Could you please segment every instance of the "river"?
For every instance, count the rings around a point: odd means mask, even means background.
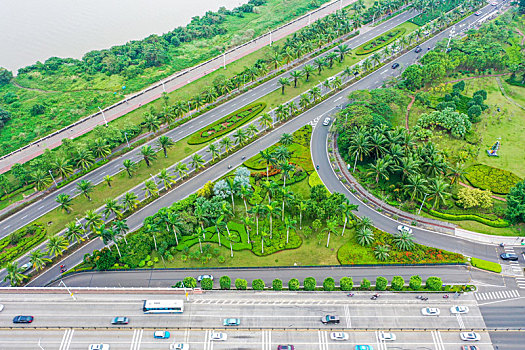
[[[176,27],[186,25],[195,15],[202,15],[209,10],[216,11],[222,6],[231,9],[248,1],[245,0],[74,0],[0,0],[0,65],[16,73],[17,69],[54,56],[80,58],[88,51],[102,49],[146,37],[151,34],[161,34],[169,31]]]

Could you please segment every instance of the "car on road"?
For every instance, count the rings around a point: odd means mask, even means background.
[[[397,229],[399,233],[401,233],[405,232],[411,234],[412,234],[413,231],[412,230],[410,227],[403,225],[398,225]]]
[[[214,278],[213,275],[206,274],[204,275],[199,275],[197,278],[197,282],[201,282],[202,280],[207,278],[208,279],[212,280],[212,282]]]
[[[479,334],[474,332],[461,332],[460,335],[460,339],[464,341],[479,341],[481,338]]]
[[[224,318],[223,325],[226,326],[239,326],[241,322],[240,323],[240,319],[236,318],[226,318],[225,320]]]
[[[421,311],[422,314],[426,316],[439,316],[440,314],[440,310],[437,308],[422,308]]]
[[[395,341],[396,339],[396,335],[392,333],[388,333],[382,332],[380,333],[379,334],[379,339],[383,341]]]
[[[500,258],[503,260],[517,261],[519,256],[513,253],[502,253],[501,255],[500,253]]]
[[[29,316],[19,315],[20,316],[15,316],[13,319],[13,323],[17,324],[20,323],[32,323],[34,319],[34,317],[33,316]]]
[[[348,333],[342,332],[331,332],[330,334],[330,338],[331,340],[340,341],[345,341],[349,339],[349,337]]]
[[[3,311],[4,307],[4,305],[2,304],[0,304],[0,312]]]
[[[21,272],[23,274],[27,272],[32,269],[32,265],[29,261],[28,263],[26,263],[20,266]]]
[[[88,350],[108,350],[110,349],[110,345],[108,344],[91,344],[88,348]]]
[[[481,14],[481,12],[480,11],[476,11],[475,14],[475,16],[480,16]]]
[[[418,53],[422,51],[422,48],[419,46],[418,45],[415,49],[415,53]]]
[[[124,317],[120,316],[118,317],[114,317],[111,322],[114,325],[124,325],[129,323],[129,319],[128,317]]]
[[[226,341],[227,339],[227,334],[222,332],[218,332],[212,331],[210,335],[210,340],[215,341]]]
[[[391,68],[394,69],[398,68],[400,65],[400,64],[396,62],[397,63],[392,64]]]
[[[278,345],[277,350],[295,350],[294,346],[292,345]]]
[[[330,117],[326,117],[323,122],[323,123],[324,126],[328,126],[330,123],[331,122],[331,118]]]
[[[166,331],[155,331],[153,335],[154,338],[157,339],[166,339],[170,338],[170,332]]]
[[[479,347],[474,345],[465,345],[461,347],[461,350],[479,350]]]
[[[374,350],[372,346],[370,345],[356,345],[354,350]]]
[[[170,350],[189,350],[190,348],[189,344],[182,343],[180,344],[171,344],[170,346]]]
[[[496,6],[499,4],[495,1],[494,1],[492,2],[491,3],[492,6]]]
[[[467,306],[453,306],[450,308],[450,312],[453,314],[464,314],[468,313],[469,309]]]
[[[321,318],[321,322],[324,324],[338,324],[340,323],[340,319],[339,316],[335,315],[326,315]]]

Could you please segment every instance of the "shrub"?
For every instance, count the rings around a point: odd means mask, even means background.
[[[221,276],[220,280],[219,281],[220,285],[220,289],[225,290],[229,290],[231,287],[231,278],[228,276]]]
[[[443,284],[441,278],[437,277],[429,277],[426,281],[426,289],[433,291],[437,291],[441,290]]]
[[[399,291],[403,289],[405,283],[403,278],[400,276],[394,276],[391,283],[391,289],[397,291]]]
[[[183,280],[185,287],[190,288],[196,288],[197,284],[197,282],[195,278],[190,276],[189,277],[185,277]]]
[[[355,55],[365,55],[380,49],[388,45],[394,41],[399,37],[405,33],[406,29],[404,28],[399,28],[397,29],[393,29],[387,32],[376,38],[371,40],[364,44],[358,47],[355,51]]]
[[[420,289],[422,284],[422,280],[420,276],[418,275],[414,275],[410,277],[409,284],[410,289],[414,290],[418,290]]]
[[[471,258],[471,262],[472,266],[485,270],[495,272],[500,274],[502,270],[502,266],[500,264],[493,262],[480,259],[476,258]]]
[[[381,291],[387,290],[386,289],[388,284],[388,280],[384,277],[380,276],[379,275],[376,279],[375,289]]]
[[[300,286],[298,279],[294,278],[293,278],[289,280],[288,285],[288,289],[292,291],[296,291],[299,290]]]
[[[521,180],[517,175],[509,171],[496,168],[483,164],[476,164],[466,169],[467,173],[465,177],[472,186],[485,190],[489,190],[497,194],[508,194],[511,188]]]
[[[443,213],[435,210],[429,209],[428,213],[436,217],[451,221],[458,221],[467,220],[476,221],[488,226],[492,227],[501,228],[510,226],[509,222],[503,219],[499,218],[496,220],[492,220],[482,217],[478,215],[470,214],[457,214]]]
[[[256,279],[252,281],[252,289],[255,290],[264,290],[265,286],[265,284],[263,280],[261,279]]]
[[[303,283],[304,289],[306,291],[314,291],[316,287],[316,282],[315,278],[311,277],[306,277]]]
[[[235,281],[235,285],[236,289],[241,290],[246,290],[247,288],[247,281],[244,279],[236,279]]]
[[[204,290],[212,290],[213,288],[213,280],[212,280],[208,278],[205,278],[201,280],[201,288]]]
[[[283,285],[282,280],[278,279],[274,279],[272,282],[272,287],[274,291],[281,291],[283,287]]]
[[[348,291],[352,290],[353,286],[353,279],[350,277],[342,277],[340,280],[340,287],[342,291]]]
[[[335,289],[335,282],[334,278],[330,277],[327,277],[323,282],[323,289],[326,291],[334,291]]]
[[[363,279],[361,282],[360,289],[365,290],[370,290],[371,284],[371,283],[368,279],[364,278]]]

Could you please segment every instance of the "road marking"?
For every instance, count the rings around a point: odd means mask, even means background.
[[[74,331],[74,329],[66,329],[66,330],[62,339],[62,341],[59,350],[68,350],[71,344],[72,339]]]
[[[338,98],[333,102],[336,102],[342,99],[344,97],[342,96]]]
[[[382,75],[388,72],[388,70],[384,70],[384,71],[380,73]]]
[[[434,343],[436,347],[436,350],[445,350],[445,348],[441,335],[439,331],[432,331],[431,333]]]
[[[143,335],[143,329],[135,329],[133,335],[130,347],[130,350],[139,350]]]
[[[271,330],[264,330],[260,333],[262,333],[262,350],[270,350],[272,349]]]
[[[25,219],[28,215],[26,213],[26,215],[21,218],[21,219]]]
[[[347,305],[344,306],[344,311],[346,323],[347,324],[346,328],[351,328],[351,315],[349,310],[349,306]]]
[[[462,315],[458,313],[457,315],[456,313],[456,315],[458,322],[459,326],[461,329],[465,328],[465,325],[463,320],[461,316]]]
[[[474,293],[474,296],[476,300],[480,301],[489,300],[506,299],[519,298],[520,294],[518,290],[506,290],[504,291],[497,291],[480,293],[478,292]]]
[[[43,206],[38,207],[38,209],[41,209],[45,207],[45,205],[41,205]]]
[[[319,350],[328,350],[328,346],[327,341],[328,337],[327,336],[327,332],[325,331],[320,331],[319,329],[318,333],[319,343]]]

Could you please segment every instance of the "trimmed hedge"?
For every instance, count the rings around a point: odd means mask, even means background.
[[[502,266],[500,264],[476,258],[471,258],[471,262],[472,266],[485,270],[495,272],[500,274],[502,270]]]
[[[244,279],[236,279],[235,282],[235,286],[237,290],[246,290],[247,288],[247,281]]]
[[[472,186],[485,190],[489,190],[497,194],[508,194],[511,188],[517,183],[523,180],[510,171],[492,167],[484,164],[476,164],[466,169],[467,173],[465,177]]]
[[[364,44],[358,47],[355,52],[356,55],[365,55],[378,50],[388,45],[394,41],[406,32],[406,28],[396,28],[398,29],[393,29],[387,32],[376,38],[371,40]]]
[[[303,282],[304,290],[307,291],[314,291],[316,287],[316,281],[314,277],[307,277]]]
[[[283,283],[282,280],[278,279],[274,279],[272,282],[272,287],[274,291],[281,291],[283,287]]]
[[[35,223],[22,228],[14,232],[0,240],[0,266],[3,267],[8,263],[13,261],[24,254],[31,249],[45,240],[47,231],[42,223]],[[19,237],[18,241],[15,245],[8,247],[12,241],[13,235],[17,235]]]
[[[230,277],[225,275],[226,276],[221,276],[219,281],[220,287],[220,289],[227,290],[229,290],[231,287],[231,279]]]
[[[324,185],[317,172],[312,172],[309,177],[309,178],[308,182],[310,187],[313,187],[317,185]]]
[[[229,114],[212,124],[207,126],[191,135],[188,141],[188,144],[192,145],[205,143],[213,139],[226,134],[249,121],[263,111],[266,107],[265,103],[260,102],[250,104],[230,114]]]
[[[502,228],[510,226],[510,223],[504,219],[500,218],[496,220],[490,220],[480,216],[472,214],[452,214],[439,212],[431,209],[427,209],[426,211],[433,216],[443,219],[453,221],[460,221],[467,220],[476,221],[485,225],[492,227],[498,228]]]

